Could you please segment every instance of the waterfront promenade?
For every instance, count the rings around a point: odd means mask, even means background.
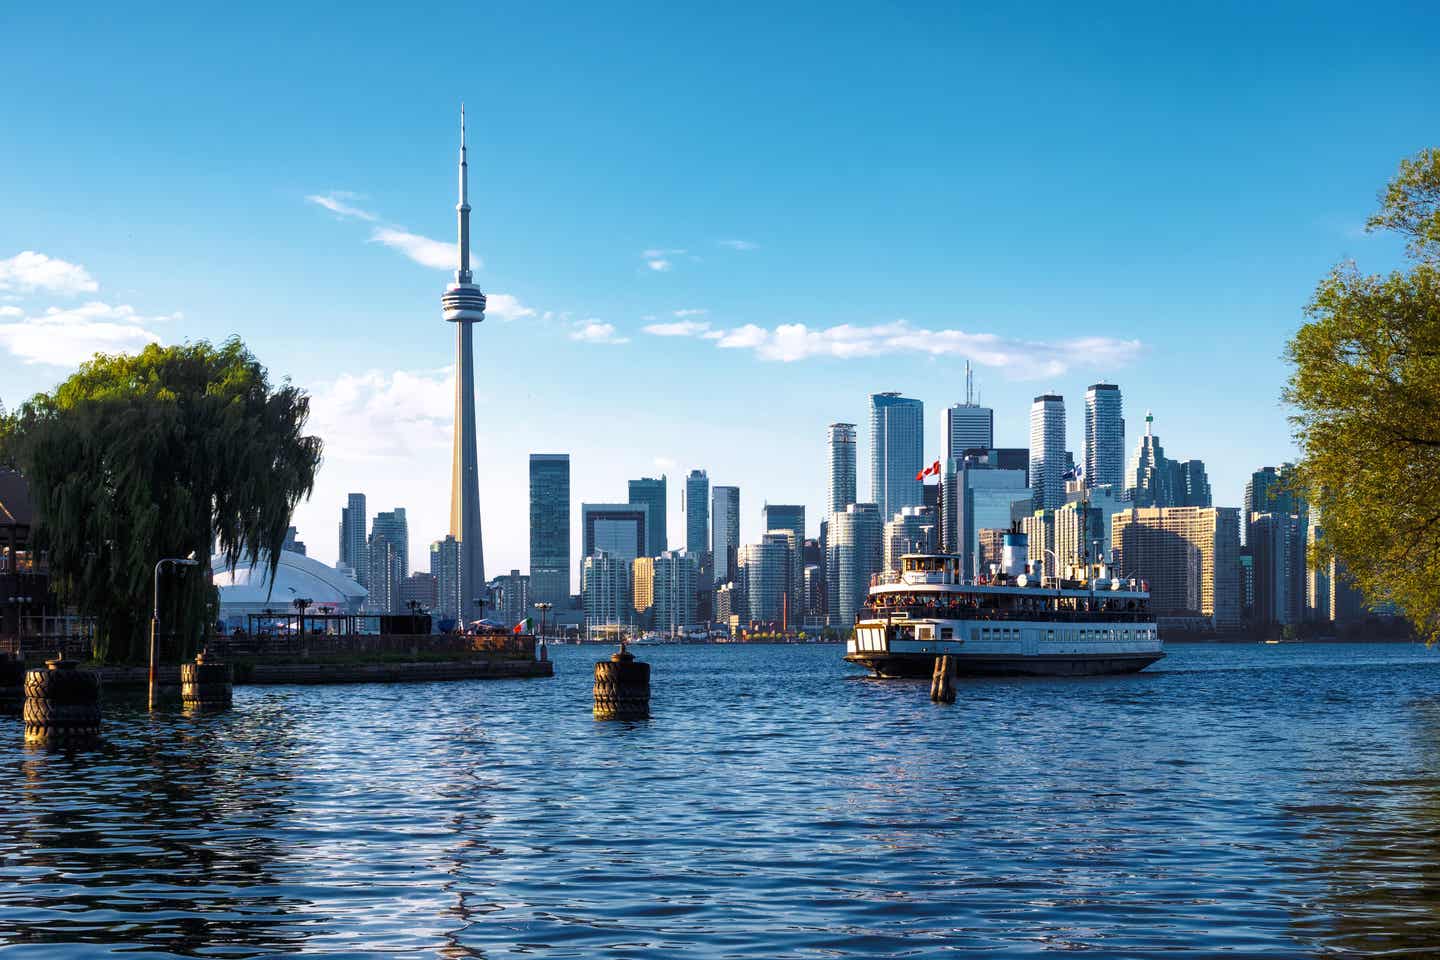
[[[644,647],[654,672],[652,722],[595,723],[588,698],[596,647],[551,647],[557,677],[540,684],[475,683],[237,688],[231,712],[194,717],[115,704],[102,747],[76,755],[23,744],[17,721],[0,729],[0,949],[19,957],[124,951],[251,957],[273,952],[357,956],[711,957],[928,956],[947,951],[1016,957],[1054,948],[1128,957],[1233,955],[1294,958],[1399,949],[1421,955],[1440,939],[1428,869],[1440,851],[1440,654],[1403,644],[1172,645],[1166,660],[1140,675],[1068,680],[964,680],[954,706],[931,705],[922,682],[874,682],[842,663],[836,645]]]

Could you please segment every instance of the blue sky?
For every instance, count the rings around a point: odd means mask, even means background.
[[[1122,385],[1132,448],[1148,407],[1169,454],[1206,460],[1219,504],[1236,505],[1249,470],[1291,457],[1280,355],[1318,278],[1345,257],[1375,271],[1399,264],[1399,246],[1360,229],[1397,161],[1440,138],[1440,9],[1433,5],[1211,4],[1178,13],[1147,5],[1027,7],[731,4],[701,12],[667,4],[430,6],[423,12],[252,3],[215,17],[193,6],[0,8],[0,399],[12,405],[60,380],[88,350],[240,334],[272,371],[311,389],[328,456],[315,495],[295,520],[314,555],[333,561],[343,494],[363,489],[374,509],[409,508],[414,566],[446,523],[452,330],[438,314],[446,277],[434,251],[453,237],[457,107],[470,111],[474,250],[493,316],[478,332],[482,508],[490,572],[527,565],[526,470],[530,451],[572,453],[574,502],[625,499],[625,478],[669,473],[672,540],[681,537],[679,478],[692,466],[742,488],[743,538],[759,537],[762,502],[805,502],[813,531],[823,504],[825,424],[865,420],[869,392],[897,389],[926,401],[929,452],[938,456],[941,409],[961,398],[968,356],[1003,445],[1025,445],[1030,397],[1054,389],[1067,396],[1072,449],[1081,450],[1083,387],[1101,377]]]

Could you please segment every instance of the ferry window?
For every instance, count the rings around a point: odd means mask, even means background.
[[[941,639],[953,639],[954,633],[953,628],[949,627],[941,627]]]
[[[978,642],[980,635],[980,631],[978,627],[971,627],[971,642]]]
[[[1055,631],[1052,629],[1047,631],[1047,641],[1053,642],[1055,639]]]

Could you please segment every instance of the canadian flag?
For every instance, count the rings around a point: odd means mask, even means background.
[[[916,476],[916,481],[923,481],[925,477],[933,475],[938,476],[940,473],[940,461],[937,459],[929,466],[920,471]]]

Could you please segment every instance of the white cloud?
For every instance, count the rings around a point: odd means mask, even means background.
[[[710,327],[709,321],[681,320],[680,321],[650,324],[642,328],[644,332],[651,335],[671,337],[678,336],[698,336],[708,331]]]
[[[15,322],[0,322],[0,345],[29,364],[46,364],[65,367],[77,366],[97,353],[133,353],[152,343],[160,343],[162,338],[147,327],[181,318],[180,314],[152,317],[139,316],[131,306],[91,302],[72,309],[49,308],[43,314],[23,317]],[[17,316],[13,309],[6,308],[0,316]]]
[[[350,218],[373,222],[379,219],[377,215],[355,206],[347,201],[355,199],[355,194],[345,191],[333,191],[323,195],[308,195],[304,198],[309,202],[316,204],[344,218]]]
[[[98,284],[82,266],[27,250],[5,260],[0,260],[0,290],[41,291],[65,295],[73,295],[98,291]]]
[[[758,248],[758,244],[750,241],[736,239],[718,240],[720,245],[736,251],[745,252],[752,251]]]
[[[24,315],[24,311],[19,308],[14,306],[0,306],[0,317],[18,317]]]
[[[670,258],[677,255],[683,255],[687,251],[683,249],[670,249],[652,248],[642,252],[641,256],[645,261],[650,270],[657,272],[666,272],[672,269],[674,263]]]
[[[324,440],[326,460],[372,461],[412,457],[424,451],[444,450],[452,444],[455,383],[453,366],[438,370],[385,372],[374,370],[358,374],[345,374],[332,381],[322,383],[312,391],[310,431]]]
[[[1016,379],[1031,379],[1062,374],[1074,367],[1115,367],[1133,361],[1142,350],[1141,341],[1095,336],[1050,341],[1017,339],[953,329],[933,330],[915,327],[903,320],[871,325],[843,324],[819,330],[803,324],[781,324],[771,329],[751,324],[727,330],[713,330],[708,323],[688,321],[647,326],[645,332],[665,336],[695,336],[714,341],[719,348],[752,350],[762,359],[787,363],[817,357],[845,359],[906,353],[967,358],[976,363],[1005,370]]]
[[[621,344],[629,342],[628,338],[617,336],[616,329],[613,324],[597,321],[592,319],[578,325],[570,334],[570,339],[583,342],[603,344]]]
[[[703,308],[689,308],[685,309],[680,309],[673,311],[673,316],[683,319],[689,317],[702,316],[708,313],[708,310]]]
[[[504,321],[509,321],[537,316],[536,310],[521,303],[518,298],[513,295],[501,293],[487,294],[486,315]]]
[[[457,257],[454,245],[393,227],[381,226],[373,230],[371,240],[401,252],[415,262],[427,267],[443,270],[454,270],[457,264]],[[472,253],[472,267],[478,269],[483,265]]]

